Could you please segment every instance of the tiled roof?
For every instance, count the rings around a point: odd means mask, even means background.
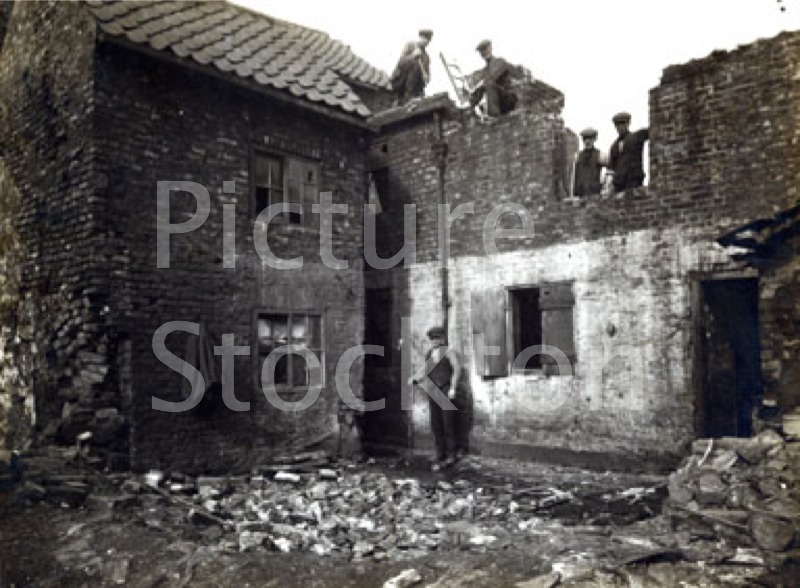
[[[158,51],[169,51],[179,58],[193,60],[199,64],[214,67],[224,73],[275,88],[311,102],[324,104],[361,117],[369,117],[371,112],[348,82],[356,83],[379,89],[390,89],[386,74],[354,54],[346,45],[322,32],[260,14],[224,1],[186,1],[164,0],[134,2],[129,0],[87,0],[87,4],[98,23],[100,30],[108,35],[122,37]]]

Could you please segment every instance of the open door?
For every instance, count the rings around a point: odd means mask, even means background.
[[[753,409],[761,395],[760,358],[760,343],[758,313],[758,279],[720,279],[700,282],[700,307],[698,331],[698,380],[699,386],[697,434],[704,437],[721,437],[725,436],[746,437],[751,435]]]

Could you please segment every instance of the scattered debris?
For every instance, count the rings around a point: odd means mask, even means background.
[[[775,431],[769,429],[752,438],[724,438],[712,441],[701,440],[694,443],[693,453],[669,479],[669,498],[664,509],[679,531],[683,529],[695,537],[710,540],[722,538],[739,548],[758,547],[767,552],[784,552],[795,544],[800,526],[800,485],[797,480],[800,469],[800,443],[785,439]],[[748,552],[737,552],[741,561]]]
[[[516,588],[553,588],[559,584],[561,580],[561,573],[554,571],[549,573],[538,576],[535,578],[522,582],[516,583]]]
[[[302,481],[301,475],[284,471],[280,471],[275,474],[274,480],[280,482],[287,482],[297,484]]]
[[[422,582],[422,577],[416,569],[407,569],[384,583],[383,588],[405,588],[416,585]]]
[[[795,557],[791,550],[796,544],[797,446],[771,434],[754,440],[716,440],[708,453],[708,443],[696,444],[697,450],[665,484],[663,477],[622,477],[618,474],[578,471],[555,479],[536,469],[522,480],[517,464],[508,476],[498,473],[499,464],[457,469],[450,475],[404,477],[401,464],[373,466],[319,461],[313,454],[300,463],[284,458],[247,476],[195,477],[178,472],[151,471],[141,475],[92,473],[75,453],[48,450],[34,459],[24,456],[16,461],[22,480],[14,484],[16,499],[87,509],[88,519],[58,541],[76,546],[60,552],[59,562],[68,562],[110,585],[136,582],[140,571],[127,563],[137,561],[128,551],[106,559],[85,546],[110,521],[119,521],[168,542],[179,536],[183,557],[175,576],[177,585],[187,585],[202,572],[200,562],[226,556],[248,558],[291,553],[291,559],[311,554],[334,564],[349,560],[353,566],[388,564],[395,571],[396,562],[457,557],[495,558],[516,550],[549,554],[537,560],[553,570],[518,585],[527,587],[610,582],[626,585],[656,577],[665,585],[686,577],[697,583],[717,565],[736,576],[751,578]],[[497,578],[483,567],[431,577],[434,586],[489,586]],[[656,515],[667,488],[670,496],[663,516]],[[511,579],[510,586],[526,576],[523,572]],[[406,576],[391,579],[405,586]],[[11,457],[2,462],[7,473]],[[542,478],[548,485],[535,485]]]

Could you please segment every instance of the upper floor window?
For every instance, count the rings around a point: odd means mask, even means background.
[[[312,214],[312,205],[318,202],[319,186],[319,165],[315,162],[294,157],[259,151],[255,151],[253,155],[252,168],[254,212],[257,217],[269,205],[283,203],[300,205],[302,213],[298,210],[282,212],[275,217],[275,221],[307,226],[311,224]]]

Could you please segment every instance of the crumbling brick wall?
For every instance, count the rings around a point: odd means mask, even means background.
[[[787,413],[800,408],[800,323],[800,245],[796,237],[793,242],[787,243],[783,254],[768,264],[761,272],[761,306],[760,310],[762,339],[762,360],[765,398],[774,401],[782,412]]]
[[[15,321],[8,325],[21,380],[36,398],[36,425],[45,437],[73,441],[76,434],[91,427],[97,409],[116,406],[116,394],[105,385],[112,348],[107,335],[103,313],[106,298],[103,248],[105,235],[100,220],[103,204],[93,194],[95,180],[91,131],[93,85],[92,62],[95,26],[79,3],[15,3],[7,28],[0,61],[0,102],[4,119],[0,123],[2,157],[20,194],[21,207],[10,217],[20,240],[20,295]]]
[[[22,255],[20,238],[14,219],[19,212],[21,201],[19,191],[4,160],[0,159],[0,208],[6,213],[0,220],[0,448],[21,448],[31,437],[34,421],[32,388],[25,378],[31,371],[21,360],[17,351],[22,339],[17,339],[18,312],[20,307],[20,260]],[[25,358],[30,361],[28,353]]]
[[[800,138],[798,119],[800,112],[800,81],[797,74],[800,63],[800,33],[786,33],[726,52],[716,52],[705,58],[666,68],[659,86],[651,91],[651,186],[674,211],[678,221],[693,224],[715,221],[716,226],[732,221],[737,224],[756,218],[767,218],[797,202],[800,195],[800,159],[797,155]]]

